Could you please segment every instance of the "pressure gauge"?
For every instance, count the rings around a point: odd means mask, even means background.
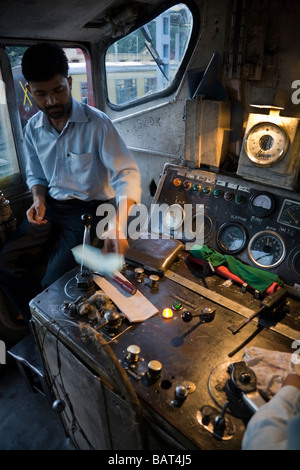
[[[283,127],[273,122],[259,122],[251,127],[244,141],[244,147],[247,155],[250,160],[257,165],[262,166],[270,166],[281,160],[287,152],[289,145],[289,139],[288,135]]]
[[[265,268],[271,268],[275,267],[281,263],[285,257],[286,251],[284,243],[282,238],[275,232],[266,230],[256,233],[251,239],[248,246],[248,252],[251,260],[258,266]]]

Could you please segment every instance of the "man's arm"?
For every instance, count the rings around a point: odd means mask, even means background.
[[[103,250],[102,248],[103,253],[114,252],[121,254],[125,254],[129,247],[127,239],[125,235],[126,227],[131,207],[135,204],[135,201],[124,197],[121,201],[117,209],[116,219],[110,223],[110,227],[107,233],[107,236],[105,240]]]
[[[289,446],[287,427],[300,412],[300,376],[296,374],[289,374],[283,383],[281,388],[271,400],[264,405],[253,415],[248,424],[243,439],[242,446],[243,450],[286,450]]]
[[[48,189],[47,187],[40,185],[34,185],[31,189],[32,194],[33,198],[33,203],[27,211],[26,214],[29,222],[34,225],[42,225],[48,222],[44,218],[46,209],[45,202]]]

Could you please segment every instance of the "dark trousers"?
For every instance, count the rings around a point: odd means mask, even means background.
[[[64,274],[74,268],[76,263],[70,249],[83,243],[84,225],[80,217],[86,213],[91,214],[93,218],[91,230],[91,244],[101,247],[101,242],[96,236],[96,226],[99,220],[95,219],[97,207],[103,202],[97,201],[84,202],[78,200],[58,201],[48,197],[46,203],[46,213],[45,218],[49,221],[43,226],[34,226],[25,219],[5,244],[0,252],[0,286],[18,312],[26,321],[30,320],[31,315],[29,307],[30,300]],[[46,270],[36,274],[46,265]]]

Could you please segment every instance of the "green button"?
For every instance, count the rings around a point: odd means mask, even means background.
[[[180,310],[182,308],[182,304],[181,302],[177,302],[175,301],[172,306],[173,310]]]
[[[194,184],[192,188],[194,192],[195,191],[199,191],[200,189],[200,185],[196,183],[197,184]]]
[[[211,188],[207,186],[203,188],[203,190],[204,194],[208,194],[211,190]]]
[[[244,197],[241,195],[237,195],[235,198],[235,202],[238,204],[242,204],[244,201]]]
[[[216,198],[218,198],[222,195],[222,191],[218,189],[214,190],[214,193],[213,193]]]

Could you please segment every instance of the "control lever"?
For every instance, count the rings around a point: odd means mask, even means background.
[[[81,216],[81,220],[84,226],[83,245],[83,250],[86,245],[90,245],[90,232],[92,221],[93,219],[91,215],[87,213],[86,213]],[[82,273],[83,269],[83,259],[82,259],[80,272],[81,271]]]
[[[184,311],[181,316],[182,320],[185,322],[189,322],[191,321],[193,317],[200,317],[201,322],[209,322],[213,320],[215,315],[215,310],[209,307],[206,307],[202,308],[200,313],[196,314],[193,314],[189,311]]]
[[[222,438],[223,435],[225,431],[226,425],[225,417],[225,413],[229,403],[230,402],[226,401],[222,409],[220,414],[215,417],[213,425],[213,432],[216,438]]]
[[[118,312],[112,311],[106,311],[104,315],[104,322],[100,322],[94,326],[94,329],[98,331],[102,329],[107,326],[111,327],[112,328],[117,328],[121,325],[122,321],[121,317]]]
[[[230,373],[230,377],[225,386],[228,393],[230,390],[234,390],[238,392],[241,396],[245,404],[249,410],[254,414],[262,405],[266,403],[265,401],[257,389],[257,382],[256,375],[252,369],[250,369],[244,361],[241,361],[236,363],[232,363],[229,367],[228,372]]]
[[[257,312],[254,313],[249,317],[238,327],[234,330],[231,330],[233,334],[237,333],[253,319],[262,313],[268,313],[268,314],[272,313],[275,309],[283,304],[286,298],[287,294],[287,289],[283,288],[279,288],[275,293],[269,295],[262,300],[260,307]]]
[[[83,264],[83,256],[82,258],[81,265],[79,273],[77,273],[76,277],[77,285],[78,289],[86,291],[93,290],[94,286],[93,277],[91,271],[87,269],[84,269]],[[91,214],[86,213],[81,216],[81,220],[84,225],[83,246],[83,254],[86,245],[90,245],[90,231],[93,218]]]

